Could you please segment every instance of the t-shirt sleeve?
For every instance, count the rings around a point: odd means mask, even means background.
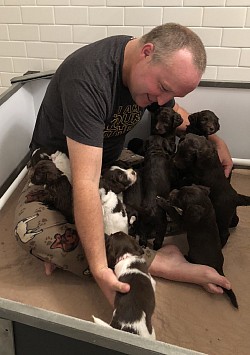
[[[105,119],[107,115],[107,104],[105,101],[104,96],[95,86],[83,81],[76,79],[67,82],[61,89],[61,93],[64,122],[64,128],[63,133],[68,137],[80,143],[98,147],[103,147],[103,132],[105,125]]]

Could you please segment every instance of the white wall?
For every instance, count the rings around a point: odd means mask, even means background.
[[[0,166],[1,164],[0,173],[0,186],[9,176],[25,156],[28,152],[30,142],[36,118],[33,97],[29,89],[29,85],[25,85],[0,106]],[[17,109],[13,109],[14,106]]]
[[[107,36],[124,33],[139,36],[149,31],[152,27],[167,22],[177,22],[192,28],[202,39],[206,47],[208,58],[208,68],[202,79],[240,81],[250,81],[250,0],[0,0],[0,94],[9,86],[11,78],[22,74],[28,70],[37,70],[42,71],[56,69],[63,59],[73,51],[81,46]]]

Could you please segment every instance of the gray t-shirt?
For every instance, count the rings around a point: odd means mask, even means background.
[[[123,147],[126,133],[132,129],[141,119],[144,109],[140,107],[134,102],[128,89],[122,83],[122,70],[125,45],[131,40],[130,36],[121,35],[106,38],[83,47],[74,52],[61,64],[52,78],[47,90],[39,111],[30,147],[32,150],[42,146],[57,149],[67,153],[66,136],[78,142],[92,146],[103,147],[103,166],[108,165],[117,159]]]

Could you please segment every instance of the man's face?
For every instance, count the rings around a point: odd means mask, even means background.
[[[180,50],[172,55],[171,60],[166,63],[162,62],[154,63],[152,60],[153,51],[146,44],[141,51],[140,58],[134,66],[131,72],[130,79],[128,83],[128,87],[135,102],[141,107],[145,107],[157,101],[159,105],[163,105],[174,97],[183,97],[196,88],[200,81],[201,75],[198,70],[194,67],[191,54],[186,50]]]

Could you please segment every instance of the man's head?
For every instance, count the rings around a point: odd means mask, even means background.
[[[195,33],[186,27],[172,23],[168,23],[155,28],[137,40],[136,45],[136,55],[134,55],[127,80],[127,85],[135,102],[141,107],[145,107],[149,105],[153,102],[157,102],[160,106],[175,97],[183,97],[196,88],[206,67],[206,52],[201,40]]]

